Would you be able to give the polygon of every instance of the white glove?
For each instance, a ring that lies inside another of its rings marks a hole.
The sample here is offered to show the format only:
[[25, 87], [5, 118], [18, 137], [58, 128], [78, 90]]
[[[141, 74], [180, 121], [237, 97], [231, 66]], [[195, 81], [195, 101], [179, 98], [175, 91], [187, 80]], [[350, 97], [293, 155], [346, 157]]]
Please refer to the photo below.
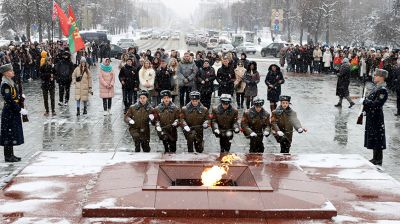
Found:
[[280, 135], [280, 137], [284, 136], [284, 133], [282, 131], [278, 131], [277, 133], [279, 137]]
[[129, 124], [134, 125], [135, 123], [136, 122], [132, 119], [130, 119], [129, 122]]
[[160, 132], [162, 131], [162, 128], [159, 126], [157, 126], [156, 129], [159, 133]]
[[303, 128], [299, 128], [297, 131], [299, 132], [297, 133], [302, 133], [303, 132]]
[[155, 115], [151, 114], [150, 113], [149, 118], [152, 122], [154, 120], [154, 116]]
[[20, 95], [22, 96], [22, 98], [26, 99], [26, 98], [25, 94]]
[[268, 131], [264, 131], [263, 134], [264, 136], [268, 137], [270, 134], [270, 132]]
[[205, 84], [205, 81], [202, 81], [201, 84]]
[[178, 120], [175, 120], [172, 124], [173, 127], [176, 127], [178, 124]]
[[216, 134], [220, 134], [220, 133], [219, 129], [215, 129], [214, 132]]
[[256, 137], [258, 135], [254, 132], [253, 131], [250, 135], [250, 137]]
[[239, 128], [235, 128], [234, 131], [235, 133], [239, 133], [240, 131], [240, 129]]
[[205, 129], [208, 128], [208, 121], [205, 121], [203, 124], [203, 128]]
[[363, 103], [365, 99], [364, 97], [362, 98], [360, 98], [359, 101], [360, 104], [364, 104]]
[[190, 132], [190, 127], [188, 126], [184, 126], [184, 130], [187, 132]]
[[22, 108], [21, 109], [20, 111], [21, 115], [28, 115], [28, 111], [26, 109]]

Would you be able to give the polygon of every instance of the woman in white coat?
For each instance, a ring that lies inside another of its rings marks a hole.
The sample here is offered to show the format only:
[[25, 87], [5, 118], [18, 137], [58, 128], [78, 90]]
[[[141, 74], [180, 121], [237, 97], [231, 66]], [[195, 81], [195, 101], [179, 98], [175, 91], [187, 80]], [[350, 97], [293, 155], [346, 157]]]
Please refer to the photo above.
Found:
[[[146, 90], [149, 94], [149, 96], [152, 96], [152, 94], [154, 87], [155, 81], [155, 77], [156, 75], [154, 70], [151, 66], [151, 64], [149, 60], [146, 60], [144, 63], [143, 67], [140, 69], [139, 74], [139, 86], [140, 90]], [[151, 99], [150, 97], [149, 100]]]
[[331, 67], [332, 59], [332, 55], [329, 49], [330, 48], [326, 48], [323, 54], [323, 60], [324, 66], [323, 70], [325, 73], [329, 73], [330, 67]]

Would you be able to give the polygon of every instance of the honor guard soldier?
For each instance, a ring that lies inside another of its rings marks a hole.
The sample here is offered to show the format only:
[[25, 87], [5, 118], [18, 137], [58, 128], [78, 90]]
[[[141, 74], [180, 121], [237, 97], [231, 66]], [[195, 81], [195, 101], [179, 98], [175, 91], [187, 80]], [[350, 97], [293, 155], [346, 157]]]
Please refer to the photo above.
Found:
[[125, 116], [125, 121], [130, 125], [129, 130], [132, 137], [135, 143], [135, 152], [140, 152], [141, 147], [144, 152], [150, 152], [150, 148], [149, 144], [150, 140], [150, 133], [149, 122], [153, 122], [155, 117], [153, 113], [153, 109], [148, 101], [149, 94], [146, 90], [142, 90], [138, 92], [139, 97], [139, 101], [130, 107], [127, 112]]
[[246, 137], [250, 138], [250, 153], [264, 153], [263, 136], [269, 137], [271, 128], [270, 121], [270, 114], [263, 108], [264, 100], [256, 96], [253, 100], [253, 106], [249, 109], [245, 111], [242, 118], [241, 125], [243, 132]]
[[155, 109], [156, 123], [156, 130], [159, 137], [162, 141], [165, 149], [165, 153], [176, 153], [177, 131], [177, 127], [179, 124], [180, 109], [171, 101], [172, 97], [172, 94], [170, 90], [164, 90], [160, 92], [161, 102]]
[[386, 86], [385, 80], [388, 76], [388, 72], [382, 69], [378, 69], [375, 71], [374, 80], [375, 86], [371, 91], [366, 97], [365, 99], [361, 99], [363, 106], [363, 111], [366, 117], [364, 147], [373, 150], [373, 158], [369, 161], [375, 165], [382, 165], [383, 151], [386, 147], [385, 125], [384, 120], [383, 106], [388, 98], [388, 92]]
[[216, 107], [212, 109], [212, 114], [211, 119], [213, 132], [216, 137], [220, 139], [220, 145], [221, 153], [229, 153], [231, 146], [231, 141], [233, 138], [233, 132], [239, 133], [240, 131], [238, 120], [238, 110], [231, 105], [232, 99], [231, 95], [227, 94], [222, 94], [220, 98], [220, 104]]
[[293, 129], [299, 133], [307, 132], [307, 129], [303, 128], [299, 120], [298, 120], [296, 112], [289, 106], [291, 98], [290, 96], [280, 96], [280, 104], [272, 113], [271, 121], [272, 125], [272, 128], [274, 132], [274, 136], [280, 145], [281, 149], [280, 153], [289, 153], [292, 141]]
[[197, 153], [202, 153], [204, 149], [203, 129], [207, 129], [209, 125], [208, 116], [208, 109], [200, 103], [200, 93], [197, 91], [192, 91], [190, 94], [191, 103], [190, 101], [186, 106], [182, 108], [181, 113], [181, 127], [183, 128], [185, 137], [187, 141], [188, 152], [194, 152], [193, 147], [194, 146]]

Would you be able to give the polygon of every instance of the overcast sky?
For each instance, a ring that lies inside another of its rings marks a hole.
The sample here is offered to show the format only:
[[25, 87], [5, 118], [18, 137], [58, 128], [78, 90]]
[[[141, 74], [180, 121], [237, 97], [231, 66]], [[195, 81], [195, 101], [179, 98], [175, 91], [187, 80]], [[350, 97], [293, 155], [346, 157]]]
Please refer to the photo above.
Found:
[[169, 8], [173, 9], [177, 14], [180, 17], [185, 18], [189, 18], [192, 13], [195, 9], [199, 1], [200, 0], [162, 0], [165, 4]]

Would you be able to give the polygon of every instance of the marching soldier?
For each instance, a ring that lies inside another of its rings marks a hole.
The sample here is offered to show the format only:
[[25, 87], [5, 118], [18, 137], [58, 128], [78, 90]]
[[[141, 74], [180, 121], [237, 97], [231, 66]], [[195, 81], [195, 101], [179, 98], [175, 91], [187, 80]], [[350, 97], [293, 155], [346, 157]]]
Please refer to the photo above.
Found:
[[378, 69], [375, 71], [374, 80], [375, 86], [365, 99], [361, 99], [366, 117], [365, 134], [364, 147], [373, 150], [373, 158], [369, 161], [375, 165], [382, 165], [383, 154], [382, 150], [386, 149], [386, 142], [385, 129], [383, 107], [388, 97], [388, 92], [386, 88], [385, 80], [388, 76], [388, 72], [382, 69]]
[[171, 101], [172, 97], [172, 94], [170, 90], [164, 90], [160, 92], [161, 100], [162, 102], [155, 108], [156, 122], [156, 130], [159, 137], [162, 141], [165, 149], [165, 153], [176, 153], [177, 131], [177, 127], [179, 123], [180, 109]]
[[150, 148], [149, 144], [150, 140], [150, 134], [149, 121], [153, 122], [154, 120], [153, 109], [148, 101], [149, 93], [144, 90], [140, 90], [138, 96], [139, 94], [139, 101], [130, 107], [127, 112], [125, 116], [125, 121], [130, 125], [129, 130], [132, 137], [135, 143], [135, 152], [140, 152], [140, 148], [142, 148], [144, 152], [150, 152]]
[[231, 105], [232, 99], [231, 95], [227, 94], [222, 94], [220, 98], [220, 104], [212, 110], [212, 128], [214, 133], [217, 138], [220, 138], [220, 143], [221, 153], [229, 152], [231, 145], [231, 141], [233, 137], [233, 132], [238, 133], [240, 132], [238, 120], [238, 110]]
[[263, 108], [264, 100], [256, 96], [253, 100], [253, 106], [249, 109], [245, 111], [242, 118], [241, 125], [243, 132], [246, 137], [250, 138], [250, 153], [264, 153], [263, 137], [269, 137], [271, 128], [270, 121], [270, 114]]
[[202, 153], [204, 149], [203, 129], [207, 129], [209, 125], [208, 116], [208, 109], [200, 103], [200, 93], [197, 91], [192, 91], [190, 94], [191, 103], [190, 101], [186, 106], [182, 108], [181, 115], [181, 127], [183, 128], [185, 137], [187, 141], [188, 152], [193, 152], [193, 144], [197, 153]]
[[289, 106], [291, 98], [290, 96], [280, 96], [280, 105], [272, 113], [271, 122], [273, 130], [274, 136], [280, 145], [281, 149], [280, 153], [289, 153], [292, 141], [293, 129], [299, 133], [307, 132], [307, 129], [303, 128], [299, 120], [298, 120], [296, 112]]

